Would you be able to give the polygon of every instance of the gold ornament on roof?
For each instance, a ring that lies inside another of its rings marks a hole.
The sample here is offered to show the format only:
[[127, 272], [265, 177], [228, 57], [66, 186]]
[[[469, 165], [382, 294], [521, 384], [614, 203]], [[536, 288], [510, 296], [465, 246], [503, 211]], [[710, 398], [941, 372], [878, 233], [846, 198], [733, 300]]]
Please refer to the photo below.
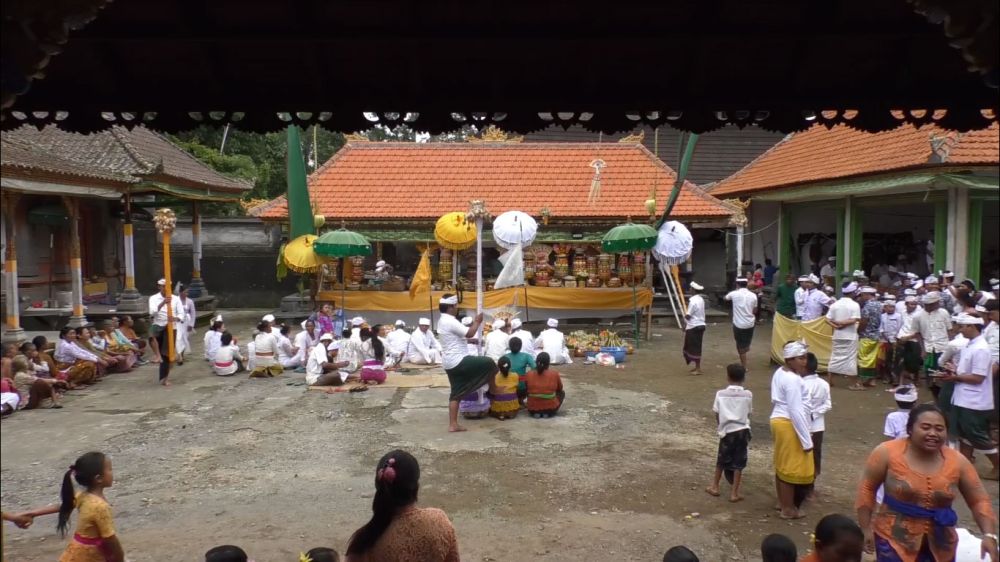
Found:
[[641, 130], [637, 133], [633, 134], [622, 137], [618, 142], [621, 144], [641, 144], [644, 139], [644, 130]]
[[519, 136], [511, 135], [496, 126], [491, 124], [483, 130], [482, 134], [478, 137], [468, 137], [466, 142], [475, 143], [520, 143], [524, 140], [524, 136]]
[[467, 220], [474, 221], [472, 220], [481, 219], [487, 222], [492, 221], [492, 214], [487, 210], [485, 201], [480, 199], [470, 201], [470, 209], [466, 214]]
[[750, 204], [750, 200], [742, 201], [735, 198], [722, 200], [723, 204], [732, 211], [729, 221], [730, 226], [739, 227], [745, 227], [748, 223], [748, 218], [746, 215], [746, 210]]
[[161, 208], [156, 211], [153, 221], [158, 232], [162, 234], [166, 233], [168, 234], [173, 232], [176, 227], [177, 219], [173, 210], [169, 208]]

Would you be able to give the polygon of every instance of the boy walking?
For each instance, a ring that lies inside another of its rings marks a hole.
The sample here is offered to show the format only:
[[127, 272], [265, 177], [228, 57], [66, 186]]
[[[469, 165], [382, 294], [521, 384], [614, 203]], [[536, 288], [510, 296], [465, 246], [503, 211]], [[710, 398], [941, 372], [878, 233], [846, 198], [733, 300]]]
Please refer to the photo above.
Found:
[[728, 385], [725, 389], [717, 391], [713, 407], [718, 423], [718, 434], [720, 438], [715, 472], [713, 482], [705, 491], [713, 496], [720, 496], [720, 481], [723, 475], [732, 486], [729, 501], [737, 502], [743, 499], [740, 493], [742, 472], [746, 467], [748, 458], [748, 447], [751, 437], [749, 419], [752, 409], [752, 392], [742, 387], [746, 374], [745, 368], [739, 364], [729, 364], [727, 368]]
[[[833, 408], [829, 383], [818, 376], [818, 359], [814, 353], [807, 353], [806, 373], [803, 377], [804, 397], [804, 403], [811, 423], [810, 432], [813, 442], [814, 474], [817, 481], [821, 472], [822, 460], [822, 446], [825, 429], [825, 415]], [[810, 493], [810, 498], [816, 498], [814, 479], [813, 489]]]

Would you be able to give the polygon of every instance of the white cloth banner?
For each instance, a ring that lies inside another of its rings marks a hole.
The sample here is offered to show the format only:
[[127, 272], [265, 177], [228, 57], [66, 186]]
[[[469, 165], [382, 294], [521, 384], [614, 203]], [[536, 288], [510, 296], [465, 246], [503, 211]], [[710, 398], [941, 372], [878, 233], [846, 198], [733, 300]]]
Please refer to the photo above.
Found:
[[503, 266], [501, 273], [498, 276], [494, 287], [498, 289], [523, 285], [525, 282], [524, 278], [523, 251], [521, 245], [515, 245], [514, 248], [500, 256], [499, 259]]

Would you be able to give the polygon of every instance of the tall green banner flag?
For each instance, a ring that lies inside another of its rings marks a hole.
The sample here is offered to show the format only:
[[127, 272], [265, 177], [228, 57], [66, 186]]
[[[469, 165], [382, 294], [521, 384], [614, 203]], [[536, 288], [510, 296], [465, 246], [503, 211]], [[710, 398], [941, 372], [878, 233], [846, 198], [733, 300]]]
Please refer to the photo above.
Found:
[[304, 160], [301, 148], [299, 131], [296, 125], [290, 125], [287, 130], [287, 196], [290, 230], [290, 239], [295, 239], [303, 234], [315, 234], [314, 217], [309, 198]]

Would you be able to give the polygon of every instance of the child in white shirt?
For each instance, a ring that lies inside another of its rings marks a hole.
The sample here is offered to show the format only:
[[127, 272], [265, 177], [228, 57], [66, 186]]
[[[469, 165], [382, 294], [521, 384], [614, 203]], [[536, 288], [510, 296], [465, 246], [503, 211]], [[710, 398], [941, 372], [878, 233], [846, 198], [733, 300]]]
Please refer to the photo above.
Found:
[[706, 490], [709, 495], [720, 496], [719, 484], [723, 474], [731, 485], [730, 502], [737, 502], [743, 499], [740, 493], [742, 472], [746, 467], [748, 459], [748, 447], [751, 436], [749, 418], [752, 412], [752, 392], [742, 387], [746, 374], [745, 369], [739, 364], [729, 364], [727, 368], [728, 387], [717, 391], [713, 407], [718, 423], [717, 432], [720, 438], [717, 457], [716, 469], [712, 483]]
[[813, 451], [815, 479], [818, 479], [821, 471], [823, 438], [825, 431], [825, 414], [833, 408], [829, 383], [818, 376], [818, 360], [814, 353], [807, 353], [807, 370], [809, 374], [803, 377], [804, 402], [811, 425], [810, 430], [814, 446]]

